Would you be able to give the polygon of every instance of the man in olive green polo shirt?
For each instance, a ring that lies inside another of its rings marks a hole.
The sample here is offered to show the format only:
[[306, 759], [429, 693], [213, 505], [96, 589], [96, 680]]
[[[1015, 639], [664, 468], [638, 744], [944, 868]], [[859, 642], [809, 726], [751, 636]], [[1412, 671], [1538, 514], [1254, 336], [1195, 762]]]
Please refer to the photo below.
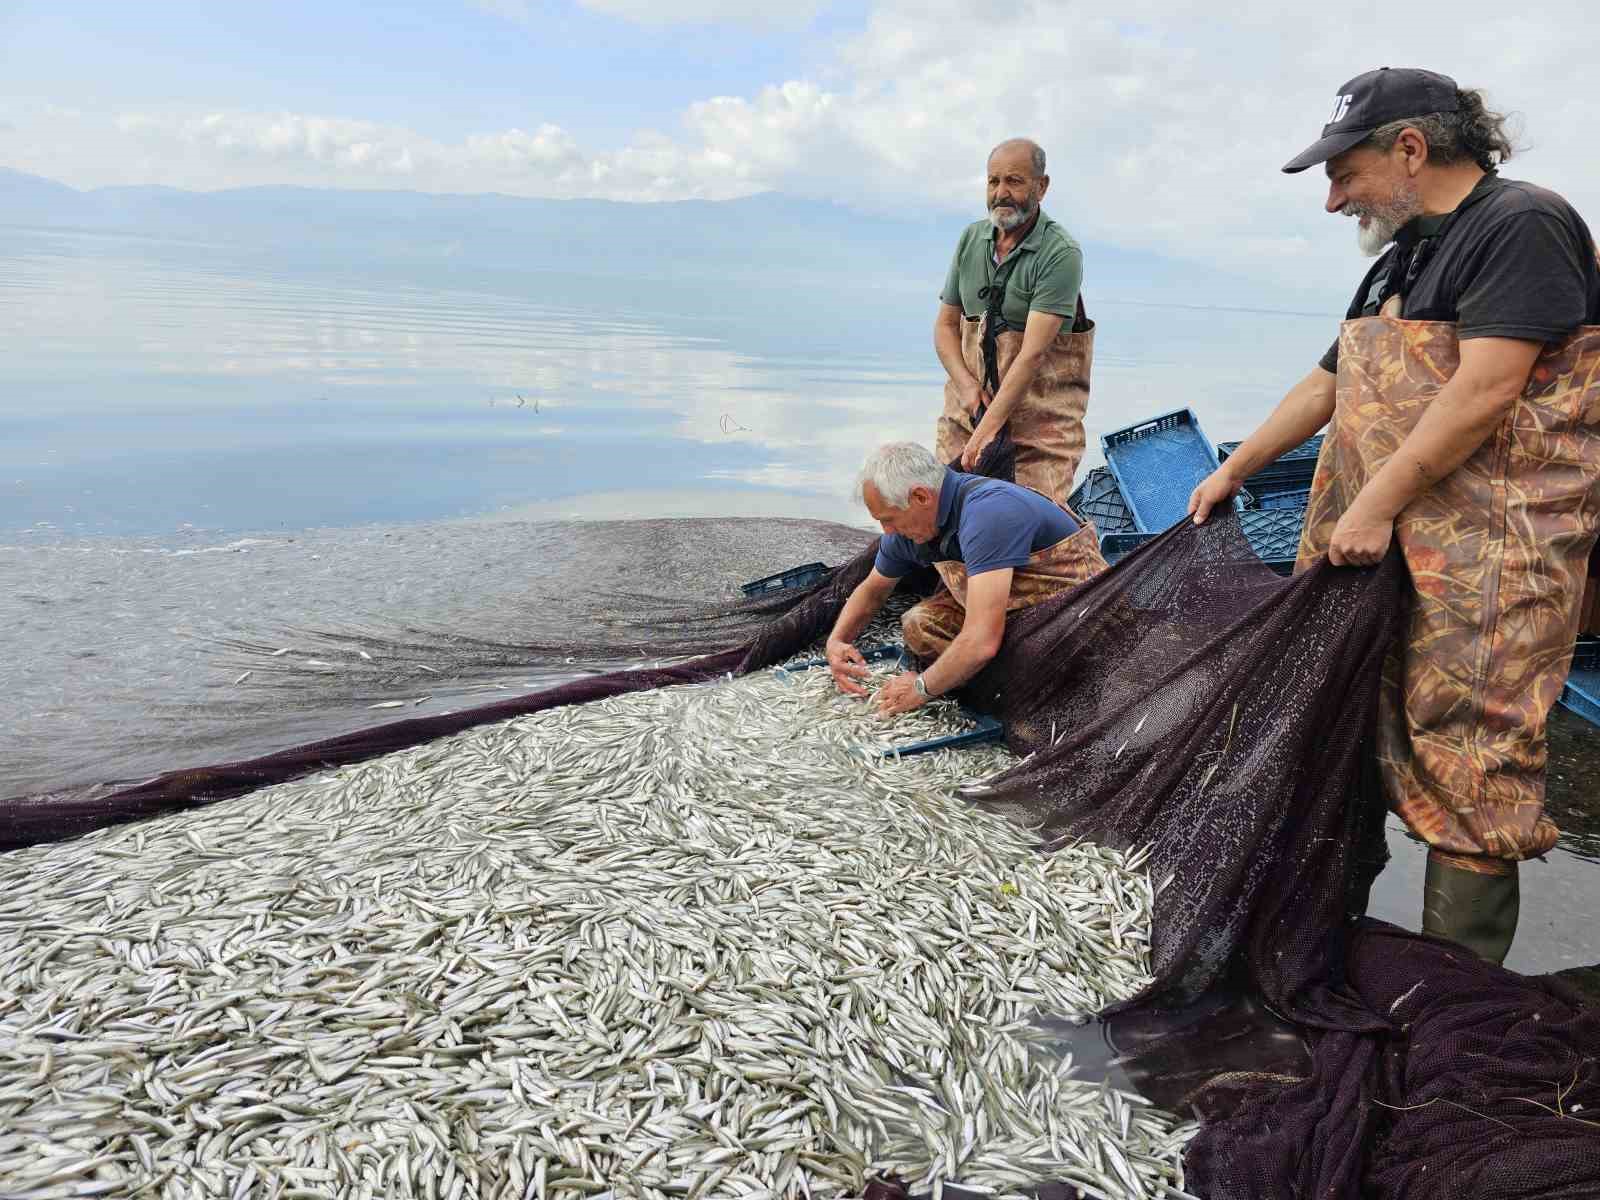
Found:
[[972, 223], [961, 235], [944, 287], [934, 333], [935, 348], [949, 376], [936, 437], [939, 457], [947, 462], [960, 454], [962, 470], [972, 470], [985, 447], [1008, 425], [1017, 449], [1016, 481], [1065, 503], [1084, 447], [1083, 417], [1087, 406], [1093, 327], [1084, 315], [1080, 295], [1082, 252], [1070, 234], [1039, 207], [1049, 185], [1044, 151], [1030, 140], [1014, 139], [997, 145], [987, 161], [987, 219]]

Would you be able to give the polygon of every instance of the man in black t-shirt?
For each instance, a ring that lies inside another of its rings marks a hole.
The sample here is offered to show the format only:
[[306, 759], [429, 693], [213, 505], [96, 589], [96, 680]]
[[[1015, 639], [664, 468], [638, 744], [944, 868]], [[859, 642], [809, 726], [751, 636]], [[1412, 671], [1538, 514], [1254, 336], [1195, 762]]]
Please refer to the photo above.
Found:
[[1375, 565], [1397, 536], [1415, 586], [1407, 634], [1385, 677], [1377, 734], [1379, 768], [1390, 805], [1430, 844], [1423, 926], [1500, 962], [1510, 945], [1518, 912], [1516, 862], [1551, 848], [1557, 831], [1543, 814], [1544, 722], [1568, 666], [1600, 499], [1600, 329], [1600, 269], [1591, 232], [1566, 200], [1540, 187], [1499, 177], [1496, 167], [1512, 152], [1501, 117], [1487, 109], [1481, 95], [1431, 71], [1383, 68], [1342, 86], [1320, 140], [1283, 168], [1291, 173], [1323, 162], [1329, 183], [1326, 209], [1358, 220], [1357, 243], [1377, 260], [1355, 295], [1339, 340], [1227, 463], [1195, 489], [1189, 508], [1198, 523], [1237, 493], [1243, 480], [1333, 420], [1318, 466], [1300, 554], [1302, 569], [1324, 552], [1333, 565]]
[[[1374, 315], [1387, 305], [1387, 313], [1407, 320], [1456, 322], [1459, 338], [1508, 338], [1540, 343], [1562, 340], [1579, 326], [1600, 323], [1600, 271], [1590, 231], [1575, 210], [1559, 195], [1529, 183], [1504, 179], [1493, 169], [1483, 172], [1466, 197], [1445, 218], [1416, 217], [1394, 231], [1392, 243], [1365, 276], [1346, 313], [1347, 320]], [[1318, 364], [1329, 375], [1337, 371], [1337, 338]]]

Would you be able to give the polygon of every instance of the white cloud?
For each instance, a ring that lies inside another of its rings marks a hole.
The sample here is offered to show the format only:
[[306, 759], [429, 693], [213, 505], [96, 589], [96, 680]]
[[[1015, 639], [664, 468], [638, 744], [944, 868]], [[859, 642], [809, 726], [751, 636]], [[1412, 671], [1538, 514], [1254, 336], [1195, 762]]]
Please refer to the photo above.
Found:
[[[1593, 157], [1591, 105], [1579, 86], [1600, 48], [1600, 25], [1578, 19], [1570, 3], [1521, 4], [1513, 18], [1490, 0], [1461, 0], [1447, 24], [1420, 8], [1386, 11], [1380, 47], [1371, 25], [1342, 9], [1250, 1], [1193, 15], [1184, 0], [1126, 0], [1113, 20], [1060, 0], [881, 0], [818, 77], [774, 82], [746, 96], [707, 97], [677, 114], [640, 115], [646, 130], [616, 150], [585, 147], [556, 123], [481, 132], [452, 143], [377, 120], [294, 113], [136, 113], [113, 122], [105, 114], [6, 110], [24, 135], [12, 165], [76, 183], [155, 182], [199, 188], [270, 182], [645, 200], [726, 198], [774, 188], [882, 210], [903, 205], [976, 214], [985, 152], [998, 140], [1018, 133], [1037, 137], [1049, 151], [1053, 189], [1046, 206], [1086, 240], [1142, 247], [1216, 263], [1243, 275], [1356, 270], [1350, 230], [1321, 214], [1321, 175], [1282, 176], [1279, 165], [1316, 137], [1338, 83], [1388, 58], [1388, 46], [1427, 47], [1415, 56], [1526, 114], [1531, 153], [1509, 171], [1561, 190], [1600, 223], [1600, 161]], [[735, 10], [726, 0], [692, 0], [662, 9], [677, 19], [712, 19]], [[645, 20], [648, 0], [589, 0], [612, 11]], [[480, 0], [479, 7], [517, 18], [529, 8], [512, 0]], [[778, 7], [745, 5], [764, 20]]]
[[600, 155], [586, 154], [569, 132], [552, 123], [469, 136], [458, 142], [443, 142], [402, 126], [287, 112], [272, 114], [220, 111], [198, 115], [151, 112], [120, 113], [111, 124], [127, 143], [145, 153], [125, 162], [164, 162], [159, 180], [96, 177], [92, 182], [159, 182], [193, 189], [281, 182], [313, 186], [392, 187], [441, 191], [500, 191], [523, 195], [633, 199], [724, 198], [762, 190], [749, 171], [732, 170], [710, 150], [695, 150], [654, 134], [643, 134], [621, 151]]
[[307, 163], [362, 173], [405, 176], [413, 173], [415, 136], [407, 130], [366, 121], [282, 113], [274, 115], [216, 112], [198, 116], [179, 116], [125, 113], [116, 117], [116, 127], [125, 134], [158, 147], [175, 143], [192, 152], [209, 153], [244, 162]]

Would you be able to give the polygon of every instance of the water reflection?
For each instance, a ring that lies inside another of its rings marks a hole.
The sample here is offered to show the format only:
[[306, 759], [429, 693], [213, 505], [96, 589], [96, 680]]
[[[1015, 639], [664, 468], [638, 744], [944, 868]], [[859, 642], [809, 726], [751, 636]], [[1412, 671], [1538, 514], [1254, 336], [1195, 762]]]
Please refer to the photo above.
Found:
[[181, 766], [229, 761], [361, 728], [401, 715], [424, 716], [550, 686], [579, 674], [638, 664], [640, 657], [693, 652], [734, 643], [749, 631], [685, 622], [682, 614], [735, 600], [739, 583], [809, 560], [843, 561], [870, 537], [865, 531], [806, 521], [721, 520], [577, 523], [481, 520], [364, 527], [222, 541], [199, 533], [160, 539], [94, 539], [50, 545], [0, 546], [0, 622], [21, 652], [7, 656], [0, 696], [0, 796], [142, 777]]
[[[180, 747], [192, 760], [277, 746], [370, 721], [365, 705], [426, 696], [419, 713], [495, 686], [526, 688], [562, 676], [567, 664], [537, 658], [555, 624], [576, 619], [559, 590], [588, 594], [641, 575], [657, 580], [661, 599], [713, 595], [799, 560], [839, 560], [855, 533], [734, 536], [708, 548], [618, 538], [606, 553], [550, 521], [655, 517], [809, 517], [864, 524], [849, 487], [865, 448], [888, 438], [930, 439], [943, 379], [930, 346], [935, 291], [843, 278], [827, 292], [689, 277], [658, 279], [297, 261], [208, 244], [9, 229], [0, 261], [0, 571], [0, 619], [15, 643], [0, 691], [0, 749], [11, 790], [167, 768]], [[1213, 441], [1247, 434], [1334, 336], [1335, 318], [1107, 298], [1090, 275], [1090, 307], [1098, 323], [1087, 467], [1102, 433], [1174, 408], [1193, 407]], [[1571, 773], [1561, 853], [1524, 869], [1526, 923], [1511, 965], [1548, 970], [1594, 958], [1581, 917], [1592, 909], [1580, 857], [1600, 847], [1594, 732], [1583, 726], [1551, 774]], [[1386, 917], [1413, 925], [1422, 871], [1414, 848], [1401, 836], [1374, 900]], [[475, 634], [498, 649], [466, 658], [458, 676], [434, 680], [416, 666], [446, 632]], [[315, 630], [335, 671], [270, 653]], [[353, 648], [393, 658], [401, 647], [410, 666], [371, 667]], [[584, 670], [614, 662], [599, 636]]]
[[[818, 292], [729, 287], [716, 278], [598, 282], [546, 271], [512, 276], [371, 264], [368, 272], [329, 271], [233, 249], [81, 234], [18, 232], [0, 255], [0, 324], [7, 338], [0, 376], [0, 530], [145, 534], [189, 524], [237, 532], [470, 514], [585, 495], [655, 489], [704, 494], [703, 516], [739, 509], [743, 493], [776, 490], [835, 501], [846, 496], [864, 449], [886, 438], [928, 439], [941, 401], [941, 373], [929, 343], [933, 302], [925, 294]], [[1318, 352], [1330, 325], [1310, 317], [1099, 302], [1098, 362], [1089, 422], [1091, 465], [1099, 433], [1173, 407], [1194, 406], [1217, 440], [1247, 431]]]

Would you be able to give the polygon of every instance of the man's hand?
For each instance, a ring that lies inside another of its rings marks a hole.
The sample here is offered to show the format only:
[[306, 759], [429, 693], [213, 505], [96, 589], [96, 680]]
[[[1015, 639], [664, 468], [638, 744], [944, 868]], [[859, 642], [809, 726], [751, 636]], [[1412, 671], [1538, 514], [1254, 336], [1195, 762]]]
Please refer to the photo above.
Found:
[[980, 412], [990, 403], [991, 398], [987, 390], [976, 377], [970, 377], [967, 383], [959, 386], [960, 400], [963, 408], [975, 423], [980, 419]]
[[920, 707], [928, 701], [917, 692], [915, 685], [917, 672], [903, 672], [887, 682], [878, 692], [874, 702], [879, 717], [888, 718]]
[[1460, 366], [1433, 398], [1417, 423], [1381, 468], [1367, 481], [1334, 529], [1327, 556], [1333, 565], [1371, 566], [1381, 561], [1392, 539], [1394, 521], [1417, 497], [1439, 483], [1469, 459], [1504, 420], [1524, 392], [1543, 343], [1511, 338], [1481, 337], [1460, 342]]
[[1330, 563], [1336, 566], [1371, 566], [1380, 563], [1387, 552], [1394, 533], [1394, 518], [1369, 515], [1362, 505], [1359, 496], [1336, 525], [1330, 541], [1328, 556]]
[[1241, 483], [1233, 477], [1226, 466], [1221, 466], [1194, 488], [1188, 503], [1188, 511], [1197, 525], [1204, 524], [1215, 507], [1231, 503], [1241, 487]]
[[870, 672], [863, 657], [853, 644], [829, 639], [825, 652], [830, 671], [839, 691], [849, 695], [868, 696], [868, 690], [859, 681], [868, 677]]
[[962, 471], [971, 472], [976, 468], [984, 451], [999, 434], [1001, 426], [997, 423], [992, 426], [987, 415], [975, 428], [962, 453], [961, 460]]

